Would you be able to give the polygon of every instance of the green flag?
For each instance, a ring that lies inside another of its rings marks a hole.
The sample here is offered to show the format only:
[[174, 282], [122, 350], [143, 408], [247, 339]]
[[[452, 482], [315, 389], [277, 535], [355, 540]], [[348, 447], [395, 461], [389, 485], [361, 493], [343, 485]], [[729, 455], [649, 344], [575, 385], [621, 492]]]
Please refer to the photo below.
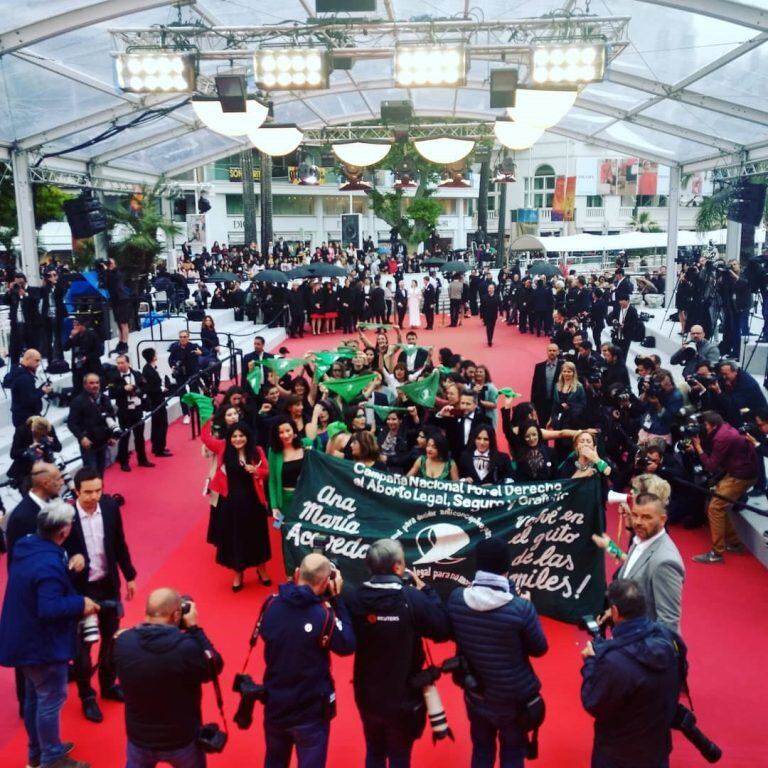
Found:
[[205, 423], [212, 417], [214, 410], [214, 404], [212, 399], [199, 393], [189, 392], [182, 396], [181, 402], [192, 407], [197, 408], [199, 415], [201, 424]]
[[441, 375], [449, 375], [456, 372], [454, 370], [452, 367], [444, 366], [443, 367], [442, 365], [438, 367], [438, 370]]
[[431, 407], [434, 405], [439, 383], [439, 371], [435, 370], [430, 375], [423, 379], [406, 384], [398, 386], [398, 389], [410, 399], [414, 403], [427, 407]]
[[392, 329], [396, 327], [393, 324], [379, 323], [363, 322], [358, 323], [358, 328], [363, 329]]
[[250, 387], [255, 393], [259, 393], [263, 383], [264, 378], [263, 369], [260, 365], [256, 365], [246, 374], [246, 379]]
[[306, 361], [302, 358], [269, 358], [257, 362], [257, 364], [274, 370], [277, 374], [281, 379], [284, 375], [298, 367], [304, 365]]
[[507, 388], [502, 388], [498, 390], [499, 394], [502, 394], [510, 398], [516, 398], [522, 396], [518, 393], [509, 387], [505, 387]]
[[372, 404], [366, 404], [366, 409], [372, 409], [376, 415], [376, 416], [385, 421], [390, 412], [408, 412], [408, 407], [381, 406]]
[[340, 396], [346, 402], [350, 402], [356, 398], [375, 378], [375, 374], [367, 374], [344, 379], [331, 379], [323, 381], [322, 385], [332, 392]]

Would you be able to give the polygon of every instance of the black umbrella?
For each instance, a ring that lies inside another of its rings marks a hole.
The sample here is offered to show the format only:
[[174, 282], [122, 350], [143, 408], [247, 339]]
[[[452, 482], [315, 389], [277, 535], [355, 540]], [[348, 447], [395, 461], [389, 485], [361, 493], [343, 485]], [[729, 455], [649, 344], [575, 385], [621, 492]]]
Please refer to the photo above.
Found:
[[308, 277], [312, 276], [312, 274], [309, 270], [307, 266], [301, 264], [300, 266], [293, 268], [286, 273], [290, 279], [296, 279]]
[[438, 257], [432, 257], [425, 259], [422, 263], [426, 266], [434, 266], [439, 267], [446, 263], [445, 259]]
[[256, 274], [252, 279], [253, 281], [260, 282], [288, 284], [288, 278], [284, 272], [276, 270], [268, 270], [263, 270]]
[[347, 277], [349, 274], [347, 270], [336, 265], [322, 262], [318, 262], [305, 266], [309, 276], [314, 277]]
[[206, 279], [216, 282], [223, 281], [229, 282], [232, 281], [239, 281], [241, 278], [233, 272], [227, 271], [220, 271], [216, 272]]
[[551, 277], [556, 275], [563, 276], [559, 268], [556, 264], [546, 261], [539, 260], [533, 262], [529, 265], [527, 275], [543, 275], [547, 277]]
[[441, 272], [446, 274], [470, 271], [471, 267], [468, 263], [461, 261], [451, 261], [444, 264], [440, 267]]

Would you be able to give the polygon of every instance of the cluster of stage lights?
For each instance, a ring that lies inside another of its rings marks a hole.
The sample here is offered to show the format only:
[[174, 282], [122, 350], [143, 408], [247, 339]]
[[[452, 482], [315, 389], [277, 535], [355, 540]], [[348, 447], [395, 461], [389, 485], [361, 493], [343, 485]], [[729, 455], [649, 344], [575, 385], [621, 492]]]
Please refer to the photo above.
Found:
[[293, 89], [302, 90], [327, 88], [329, 71], [327, 50], [322, 49], [263, 49], [254, 53], [254, 75], [258, 86], [264, 90]]
[[196, 85], [196, 54], [149, 50], [145, 51], [121, 54], [117, 60], [117, 76], [119, 85], [124, 91], [141, 93], [154, 92], [189, 92], [194, 90]]
[[533, 83], [539, 86], [554, 86], [566, 84], [588, 83], [602, 80], [605, 66], [605, 47], [598, 45], [562, 45], [564, 46], [535, 48], [532, 53], [532, 63], [531, 70]]
[[459, 46], [445, 46], [425, 45], [423, 46], [399, 46], [395, 49], [394, 66], [395, 85], [401, 87], [438, 86], [455, 86], [464, 85], [466, 81], [466, 48]]

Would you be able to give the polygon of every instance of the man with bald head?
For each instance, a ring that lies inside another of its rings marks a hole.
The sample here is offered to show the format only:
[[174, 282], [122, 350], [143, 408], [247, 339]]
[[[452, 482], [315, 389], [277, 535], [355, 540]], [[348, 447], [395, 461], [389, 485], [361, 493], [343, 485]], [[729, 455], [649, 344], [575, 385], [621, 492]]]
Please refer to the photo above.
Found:
[[322, 554], [313, 553], [306, 556], [294, 573], [294, 581], [281, 585], [278, 594], [269, 597], [262, 608], [260, 634], [264, 642], [266, 667], [264, 680], [267, 696], [264, 711], [266, 749], [265, 768], [288, 768], [295, 745], [300, 768], [323, 768], [326, 763], [330, 721], [335, 714], [335, 691], [330, 669], [330, 652], [343, 656], [352, 654], [355, 649], [355, 639], [349, 614], [340, 595], [343, 583], [340, 571]]
[[720, 352], [716, 343], [707, 340], [704, 329], [701, 325], [693, 325], [689, 332], [689, 340], [671, 358], [671, 363], [675, 365], [681, 364], [685, 366], [683, 372], [684, 376], [692, 375], [702, 362], [706, 362], [713, 366], [720, 358]]
[[113, 658], [124, 694], [127, 737], [127, 768], [153, 768], [159, 761], [177, 768], [204, 768], [206, 760], [205, 754], [196, 741], [202, 721], [201, 708], [202, 683], [209, 681], [222, 670], [223, 660], [198, 624], [197, 607], [193, 601], [184, 599], [172, 588], [161, 588], [153, 591], [147, 599], [144, 622], [130, 629], [118, 633], [113, 646]]
[[52, 387], [48, 384], [38, 385], [36, 374], [37, 370], [41, 363], [41, 353], [35, 349], [28, 349], [23, 355], [19, 365], [15, 365], [4, 378], [3, 385], [10, 390], [12, 419], [14, 427], [23, 426], [31, 416], [41, 415], [42, 411], [43, 397], [52, 391]]

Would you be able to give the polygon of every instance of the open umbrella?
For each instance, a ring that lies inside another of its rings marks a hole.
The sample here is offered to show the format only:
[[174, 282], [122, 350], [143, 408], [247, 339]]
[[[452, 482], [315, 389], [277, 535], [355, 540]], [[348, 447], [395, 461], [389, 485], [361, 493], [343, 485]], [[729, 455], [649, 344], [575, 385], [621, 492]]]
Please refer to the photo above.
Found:
[[556, 264], [546, 261], [538, 260], [531, 263], [528, 268], [528, 275], [543, 275], [547, 277], [556, 276], [554, 275], [563, 276], [559, 268]]
[[288, 284], [288, 278], [285, 273], [277, 270], [271, 270], [267, 269], [261, 271], [254, 276], [251, 280], [258, 282]]
[[471, 269], [470, 265], [462, 261], [451, 261], [441, 265], [440, 270], [445, 274], [464, 272], [468, 271]]
[[422, 262], [423, 265], [428, 266], [434, 266], [439, 267], [445, 264], [446, 260], [442, 258], [438, 257], [429, 257]]
[[290, 270], [286, 273], [287, 277], [291, 279], [298, 279], [313, 276], [306, 265], [300, 265]]
[[305, 266], [309, 276], [314, 277], [347, 277], [349, 274], [347, 270], [336, 265], [322, 262], [318, 262]]
[[216, 282], [223, 281], [228, 282], [235, 281], [239, 281], [240, 277], [234, 273], [229, 271], [218, 271], [213, 274], [206, 279], [209, 281]]

